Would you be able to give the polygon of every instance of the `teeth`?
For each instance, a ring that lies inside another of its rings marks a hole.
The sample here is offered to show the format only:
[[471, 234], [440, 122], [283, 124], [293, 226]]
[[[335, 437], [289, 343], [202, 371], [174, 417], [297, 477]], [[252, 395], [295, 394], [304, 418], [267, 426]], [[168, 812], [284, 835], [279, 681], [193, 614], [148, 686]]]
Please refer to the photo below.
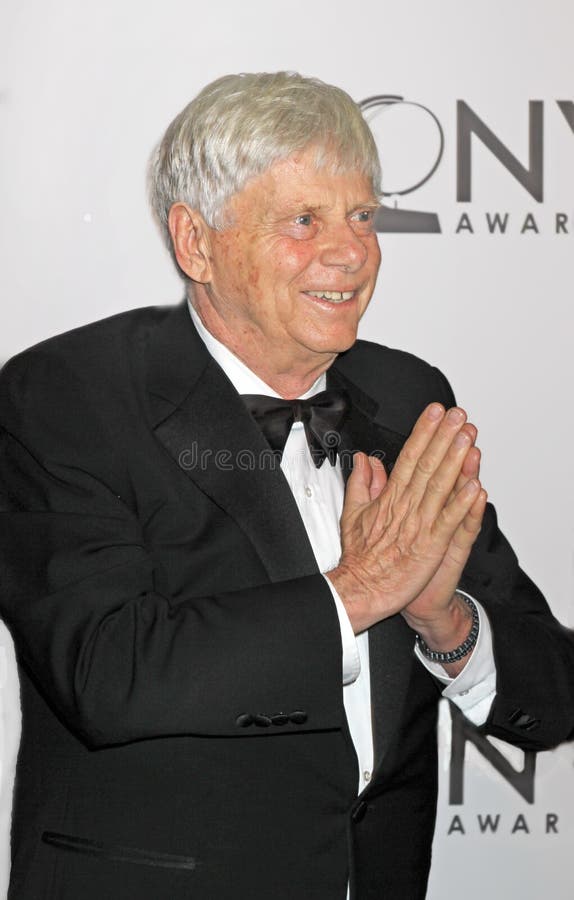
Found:
[[337, 303], [349, 300], [353, 297], [354, 293], [353, 291], [340, 292], [336, 291], [307, 291], [308, 294], [315, 297]]

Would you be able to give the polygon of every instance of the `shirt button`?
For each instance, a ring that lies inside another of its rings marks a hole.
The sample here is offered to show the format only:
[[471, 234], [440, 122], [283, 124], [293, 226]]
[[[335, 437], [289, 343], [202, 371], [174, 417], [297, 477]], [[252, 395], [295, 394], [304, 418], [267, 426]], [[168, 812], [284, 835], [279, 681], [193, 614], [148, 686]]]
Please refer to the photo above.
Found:
[[363, 778], [366, 783], [368, 783], [370, 781], [371, 777], [371, 773], [369, 770], [365, 770], [363, 773]]
[[311, 488], [308, 486], [306, 486], [305, 489], [305, 493], [308, 498], [310, 498], [313, 496], [313, 492]]

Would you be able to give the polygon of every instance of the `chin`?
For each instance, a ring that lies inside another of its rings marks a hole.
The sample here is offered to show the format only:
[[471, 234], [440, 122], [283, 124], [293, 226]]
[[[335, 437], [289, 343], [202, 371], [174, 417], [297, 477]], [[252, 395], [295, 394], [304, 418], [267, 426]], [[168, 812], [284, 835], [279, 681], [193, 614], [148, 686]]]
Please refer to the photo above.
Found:
[[333, 328], [330, 329], [324, 328], [320, 330], [316, 328], [310, 329], [305, 335], [301, 334], [298, 340], [299, 344], [304, 346], [308, 352], [321, 356], [336, 355], [349, 349], [353, 346], [357, 339], [358, 323], [354, 323], [345, 327]]
[[349, 349], [353, 346], [357, 339], [358, 327], [345, 329], [345, 330], [339, 334], [333, 335], [333, 338], [329, 342], [331, 352], [340, 353]]
[[320, 345], [319, 344], [309, 349], [311, 349], [318, 354], [335, 356], [348, 350], [353, 346], [357, 338], [356, 331], [355, 333], [344, 338], [340, 338], [336, 340], [325, 342]]

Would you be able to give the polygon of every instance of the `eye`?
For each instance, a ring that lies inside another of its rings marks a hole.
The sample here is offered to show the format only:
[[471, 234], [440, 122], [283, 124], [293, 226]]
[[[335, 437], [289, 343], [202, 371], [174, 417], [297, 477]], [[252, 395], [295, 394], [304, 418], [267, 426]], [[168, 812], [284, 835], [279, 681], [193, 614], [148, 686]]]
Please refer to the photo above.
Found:
[[360, 210], [354, 213], [352, 217], [353, 221], [363, 224], [368, 224], [372, 222], [374, 218], [374, 210], [370, 209], [366, 209], [364, 210]]
[[307, 227], [312, 225], [313, 219], [312, 215], [309, 213], [307, 214], [301, 214], [295, 218], [295, 224]]
[[361, 233], [367, 233], [372, 231], [373, 229], [376, 210], [371, 208], [366, 209], [361, 209], [352, 214], [351, 219], [352, 228]]
[[293, 238], [299, 241], [306, 241], [314, 239], [318, 232], [320, 224], [315, 213], [311, 212], [299, 214], [288, 220], [286, 224], [286, 233]]

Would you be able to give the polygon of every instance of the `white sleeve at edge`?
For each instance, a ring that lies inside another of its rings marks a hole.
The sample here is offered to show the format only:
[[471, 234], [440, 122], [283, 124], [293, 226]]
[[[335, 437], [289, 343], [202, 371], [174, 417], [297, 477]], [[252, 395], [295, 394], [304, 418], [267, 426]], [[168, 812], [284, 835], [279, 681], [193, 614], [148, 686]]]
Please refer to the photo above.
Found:
[[341, 635], [343, 662], [342, 660], [343, 678], [343, 685], [349, 684], [355, 681], [360, 674], [361, 668], [358, 646], [350, 621], [343, 603], [332, 583], [325, 575], [324, 577], [331, 591], [335, 604], [339, 621]]
[[478, 726], [485, 723], [496, 694], [496, 670], [493, 651], [491, 627], [487, 615], [480, 603], [469, 595], [464, 594], [472, 599], [478, 609], [480, 624], [479, 636], [471, 656], [462, 672], [456, 678], [450, 678], [441, 665], [427, 660], [415, 644], [415, 654], [428, 671], [446, 685], [442, 695], [456, 704], [468, 719]]

